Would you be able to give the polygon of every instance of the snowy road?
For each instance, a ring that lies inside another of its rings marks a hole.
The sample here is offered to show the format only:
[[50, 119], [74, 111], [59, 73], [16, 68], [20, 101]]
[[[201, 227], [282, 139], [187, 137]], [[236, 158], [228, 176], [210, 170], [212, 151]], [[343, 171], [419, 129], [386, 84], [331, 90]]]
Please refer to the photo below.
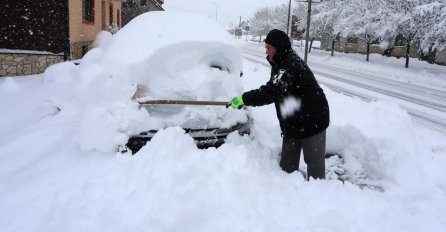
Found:
[[[416, 122], [430, 128], [446, 133], [446, 91], [440, 86], [428, 85], [424, 85], [396, 80], [380, 75], [357, 71], [350, 67], [330, 65], [319, 61], [312, 60], [310, 55], [309, 60], [309, 65], [319, 82], [335, 91], [340, 92], [346, 95], [358, 97], [366, 101], [387, 100], [395, 103], [406, 109]], [[250, 43], [242, 44], [242, 49], [243, 55], [246, 60], [270, 67], [269, 63], [266, 61], [264, 51], [263, 45]]]

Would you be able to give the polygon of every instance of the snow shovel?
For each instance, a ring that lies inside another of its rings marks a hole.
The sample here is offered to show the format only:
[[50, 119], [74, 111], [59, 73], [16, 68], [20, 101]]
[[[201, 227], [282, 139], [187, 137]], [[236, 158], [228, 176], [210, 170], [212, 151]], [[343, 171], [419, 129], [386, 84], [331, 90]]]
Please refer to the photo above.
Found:
[[203, 101], [185, 100], [150, 100], [146, 101], [136, 101], [141, 105], [163, 105], [170, 104], [189, 105], [207, 105], [222, 106], [226, 106], [227, 104], [227, 102], [217, 101]]

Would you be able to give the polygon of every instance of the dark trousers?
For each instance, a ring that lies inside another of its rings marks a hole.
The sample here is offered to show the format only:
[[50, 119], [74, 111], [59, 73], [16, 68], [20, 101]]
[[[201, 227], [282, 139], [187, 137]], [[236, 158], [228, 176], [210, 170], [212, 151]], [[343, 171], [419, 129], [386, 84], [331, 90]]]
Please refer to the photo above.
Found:
[[326, 131], [324, 130], [323, 132], [307, 138], [301, 139], [285, 136], [283, 138], [282, 150], [280, 163], [280, 167], [286, 172], [291, 173], [298, 170], [301, 151], [303, 149], [304, 160], [307, 165], [307, 174], [308, 178], [310, 177], [322, 179], [325, 179], [325, 158], [326, 136]]

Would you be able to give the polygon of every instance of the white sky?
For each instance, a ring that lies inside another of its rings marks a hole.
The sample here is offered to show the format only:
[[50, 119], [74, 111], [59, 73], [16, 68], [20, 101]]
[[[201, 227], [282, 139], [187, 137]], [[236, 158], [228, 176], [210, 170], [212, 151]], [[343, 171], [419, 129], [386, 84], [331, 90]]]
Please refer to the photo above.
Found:
[[195, 13], [214, 19], [216, 18], [216, 9], [217, 11], [217, 20], [221, 25], [226, 27], [238, 24], [241, 15], [243, 21], [252, 17], [255, 11], [261, 7], [268, 6], [273, 6], [288, 3], [288, 0], [165, 0], [163, 7], [166, 11], [183, 11]]

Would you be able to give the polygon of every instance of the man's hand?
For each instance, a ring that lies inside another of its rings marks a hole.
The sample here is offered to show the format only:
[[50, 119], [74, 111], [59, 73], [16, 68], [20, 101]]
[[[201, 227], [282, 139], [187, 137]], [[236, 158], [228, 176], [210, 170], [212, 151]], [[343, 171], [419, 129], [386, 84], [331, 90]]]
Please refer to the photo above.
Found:
[[237, 96], [233, 98], [232, 97], [232, 101], [231, 99], [226, 105], [226, 109], [227, 108], [230, 106], [235, 109], [241, 109], [244, 104], [242, 96]]

